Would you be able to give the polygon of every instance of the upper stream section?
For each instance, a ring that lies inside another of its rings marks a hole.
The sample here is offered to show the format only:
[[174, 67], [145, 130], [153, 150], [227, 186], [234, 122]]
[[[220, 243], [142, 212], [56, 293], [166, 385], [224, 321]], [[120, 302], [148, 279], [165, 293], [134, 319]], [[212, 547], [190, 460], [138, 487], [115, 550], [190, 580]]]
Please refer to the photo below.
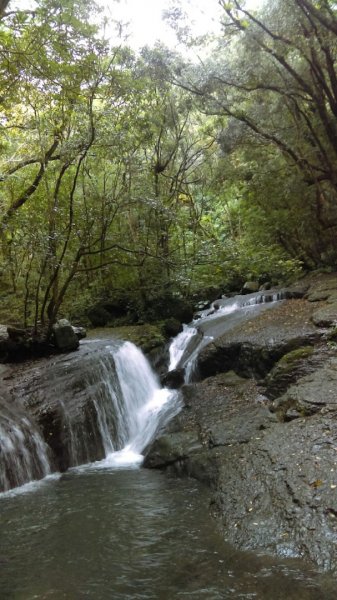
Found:
[[211, 342], [237, 326], [255, 317], [264, 311], [271, 308], [287, 297], [287, 293], [281, 292], [262, 292], [257, 294], [239, 295], [232, 298], [222, 298], [213, 302], [209, 308], [197, 313], [192, 323], [184, 326], [183, 330], [173, 341], [170, 347], [170, 359], [169, 370], [184, 368], [185, 372], [185, 382], [191, 381], [197, 369], [197, 357], [201, 350]]

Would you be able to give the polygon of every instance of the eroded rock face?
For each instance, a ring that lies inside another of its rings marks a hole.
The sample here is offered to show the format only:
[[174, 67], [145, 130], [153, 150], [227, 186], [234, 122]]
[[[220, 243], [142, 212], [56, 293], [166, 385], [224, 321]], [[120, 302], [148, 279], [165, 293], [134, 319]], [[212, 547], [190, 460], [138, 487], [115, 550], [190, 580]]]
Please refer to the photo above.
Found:
[[331, 427], [331, 415], [315, 415], [309, 424], [306, 419], [299, 419], [286, 425], [278, 424], [262, 432], [245, 445], [234, 445], [217, 451], [218, 477], [214, 497], [214, 506], [223, 524], [226, 538], [240, 546], [266, 549], [285, 556], [304, 556], [325, 569], [337, 570], [337, 559], [335, 551], [337, 540], [337, 514], [336, 487], [337, 483], [336, 454], [333, 441], [337, 432], [335, 427]]

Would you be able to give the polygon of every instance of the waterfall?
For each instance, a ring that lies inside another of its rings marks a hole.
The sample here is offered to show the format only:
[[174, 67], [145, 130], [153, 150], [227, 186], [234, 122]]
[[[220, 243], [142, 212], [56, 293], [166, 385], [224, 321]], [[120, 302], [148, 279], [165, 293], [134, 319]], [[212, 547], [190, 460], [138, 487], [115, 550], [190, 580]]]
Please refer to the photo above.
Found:
[[[177, 391], [161, 387], [159, 381], [142, 352], [132, 343], [108, 340], [82, 343], [79, 351], [47, 362], [43, 370], [39, 369], [31, 387], [18, 400], [17, 404], [20, 410], [11, 410], [5, 400], [0, 405], [0, 491], [21, 485], [26, 482], [44, 477], [54, 469], [64, 472], [67, 468], [97, 461], [114, 465], [137, 464], [142, 461], [142, 453], [160, 430], [180, 409], [180, 397]], [[282, 296], [269, 293], [216, 300], [208, 310], [200, 312], [197, 318], [172, 342], [170, 350], [170, 370], [184, 369], [186, 383], [195, 377], [198, 356], [202, 348], [237, 325], [249, 319]]]
[[[42, 479], [53, 470], [65, 471], [70, 467], [101, 461], [102, 465], [134, 465], [142, 463], [142, 453], [158, 432], [181, 408], [178, 391], [162, 388], [149, 363], [141, 351], [133, 343], [108, 341], [84, 343], [80, 351], [48, 362], [42, 372], [37, 366], [37, 377], [22, 399], [22, 405], [11, 411], [8, 402], [2, 401], [0, 405], [0, 491], [5, 491], [30, 481]], [[30, 410], [34, 416], [34, 422], [29, 414]], [[53, 459], [50, 467], [49, 453]]]
[[106, 371], [106, 358], [100, 357], [99, 376], [105, 371], [105, 384], [100, 397], [95, 398], [95, 405], [98, 417], [98, 423], [105, 449], [106, 463], [113, 464], [127, 464], [141, 462], [143, 457], [141, 453], [153, 439], [158, 431], [179, 409], [178, 392], [162, 388], [148, 361], [139, 348], [130, 342], [126, 342], [117, 349], [108, 346], [107, 349], [114, 363], [115, 369], [110, 371], [109, 376]]
[[169, 353], [170, 359], [168, 371], [176, 369], [181, 361], [192, 338], [194, 338], [198, 333], [197, 329], [192, 324], [191, 326], [184, 324], [183, 330], [172, 342], [169, 349]]
[[48, 448], [43, 440], [39, 431], [32, 421], [26, 416], [22, 416], [18, 406], [15, 412], [7, 406], [3, 405], [0, 414], [0, 490], [5, 491], [24, 484], [35, 479], [40, 479], [46, 476], [50, 473], [51, 469], [48, 456]]
[[172, 342], [169, 350], [170, 358], [169, 371], [176, 369], [184, 369], [184, 380], [187, 384], [197, 377], [198, 370], [197, 365], [199, 352], [218, 337], [230, 330], [235, 326], [254, 316], [272, 306], [272, 304], [288, 297], [287, 292], [262, 292], [257, 294], [239, 295], [232, 298], [222, 298], [213, 302], [208, 309], [198, 312], [191, 324], [184, 326], [183, 330]]

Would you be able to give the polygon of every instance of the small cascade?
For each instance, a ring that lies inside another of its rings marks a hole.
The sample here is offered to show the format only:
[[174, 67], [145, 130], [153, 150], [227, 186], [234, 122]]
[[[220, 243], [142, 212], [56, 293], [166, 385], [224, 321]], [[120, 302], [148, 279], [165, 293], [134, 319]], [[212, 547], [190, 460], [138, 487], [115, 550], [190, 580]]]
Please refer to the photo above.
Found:
[[239, 295], [232, 298], [222, 298], [213, 302], [208, 309], [198, 312], [190, 325], [184, 325], [184, 329], [173, 341], [170, 347], [170, 358], [169, 371], [177, 369], [184, 369], [184, 383], [189, 383], [198, 377], [198, 356], [201, 350], [218, 337], [229, 331], [235, 326], [249, 319], [270, 307], [274, 303], [290, 297], [288, 291], [281, 292], [261, 292], [257, 294]]
[[177, 412], [177, 393], [161, 387], [159, 380], [152, 370], [149, 363], [141, 351], [132, 343], [126, 342], [117, 352], [114, 356], [117, 374], [123, 398], [123, 428], [124, 436], [123, 443], [125, 447], [139, 455], [153, 438], [157, 431]]
[[92, 389], [94, 393], [93, 400], [97, 418], [97, 425], [104, 450], [104, 454], [109, 463], [123, 464], [133, 462], [140, 462], [142, 458], [141, 453], [152, 440], [158, 431], [179, 409], [179, 404], [177, 392], [162, 388], [148, 361], [139, 348], [128, 341], [119, 346], [108, 345], [95, 362], [95, 368], [87, 370], [86, 377], [86, 383], [88, 390]]
[[108, 345], [95, 362], [95, 369], [90, 369], [86, 376], [86, 383], [88, 387], [94, 390], [93, 402], [97, 418], [97, 425], [104, 450], [105, 457], [111, 460], [116, 452], [130, 453], [138, 456], [141, 461], [140, 454], [151, 441], [157, 432], [177, 410], [178, 400], [176, 391], [162, 388], [148, 361], [139, 348], [128, 341], [119, 346]]
[[168, 370], [170, 371], [176, 369], [181, 361], [188, 346], [190, 342], [198, 333], [197, 329], [192, 325], [184, 325], [183, 327], [183, 331], [173, 340], [170, 346], [169, 351], [170, 361]]
[[0, 491], [6, 491], [14, 487], [20, 486], [30, 481], [40, 479], [48, 475], [51, 470], [48, 455], [48, 448], [35, 425], [28, 417], [14, 411], [5, 405], [1, 407], [0, 418]]
[[191, 325], [185, 325], [183, 330], [172, 342], [169, 350], [170, 354], [170, 358], [169, 371], [183, 367], [185, 368], [184, 379], [185, 383], [189, 383], [193, 379], [196, 374], [197, 368], [197, 358], [200, 350], [213, 340], [212, 336], [203, 335], [194, 324], [197, 322], [193, 321]]

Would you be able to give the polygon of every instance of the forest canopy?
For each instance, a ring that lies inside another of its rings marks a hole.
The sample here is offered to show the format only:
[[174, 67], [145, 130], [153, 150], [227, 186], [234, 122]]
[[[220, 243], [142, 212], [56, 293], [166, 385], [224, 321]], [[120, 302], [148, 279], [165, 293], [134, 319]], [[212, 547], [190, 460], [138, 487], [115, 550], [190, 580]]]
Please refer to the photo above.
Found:
[[[222, 27], [217, 38], [187, 39], [189, 46], [204, 44], [203, 58], [197, 61], [158, 44], [135, 53], [117, 32], [114, 40], [104, 32], [102, 9], [91, 0], [37, 0], [34, 10], [21, 10], [4, 1], [0, 3], [0, 157], [1, 254], [0, 289], [3, 318], [38, 328], [39, 324], [49, 326], [63, 315], [78, 319], [103, 298], [132, 305], [141, 317], [151, 303], [164, 296], [190, 298], [201, 289], [214, 286], [225, 291], [238, 290], [246, 278], [275, 283], [304, 269], [335, 268], [337, 255], [337, 71], [337, 4], [329, 0], [268, 0], [259, 11], [246, 9], [245, 2], [220, 0]], [[169, 16], [178, 31], [181, 26], [179, 10]]]

